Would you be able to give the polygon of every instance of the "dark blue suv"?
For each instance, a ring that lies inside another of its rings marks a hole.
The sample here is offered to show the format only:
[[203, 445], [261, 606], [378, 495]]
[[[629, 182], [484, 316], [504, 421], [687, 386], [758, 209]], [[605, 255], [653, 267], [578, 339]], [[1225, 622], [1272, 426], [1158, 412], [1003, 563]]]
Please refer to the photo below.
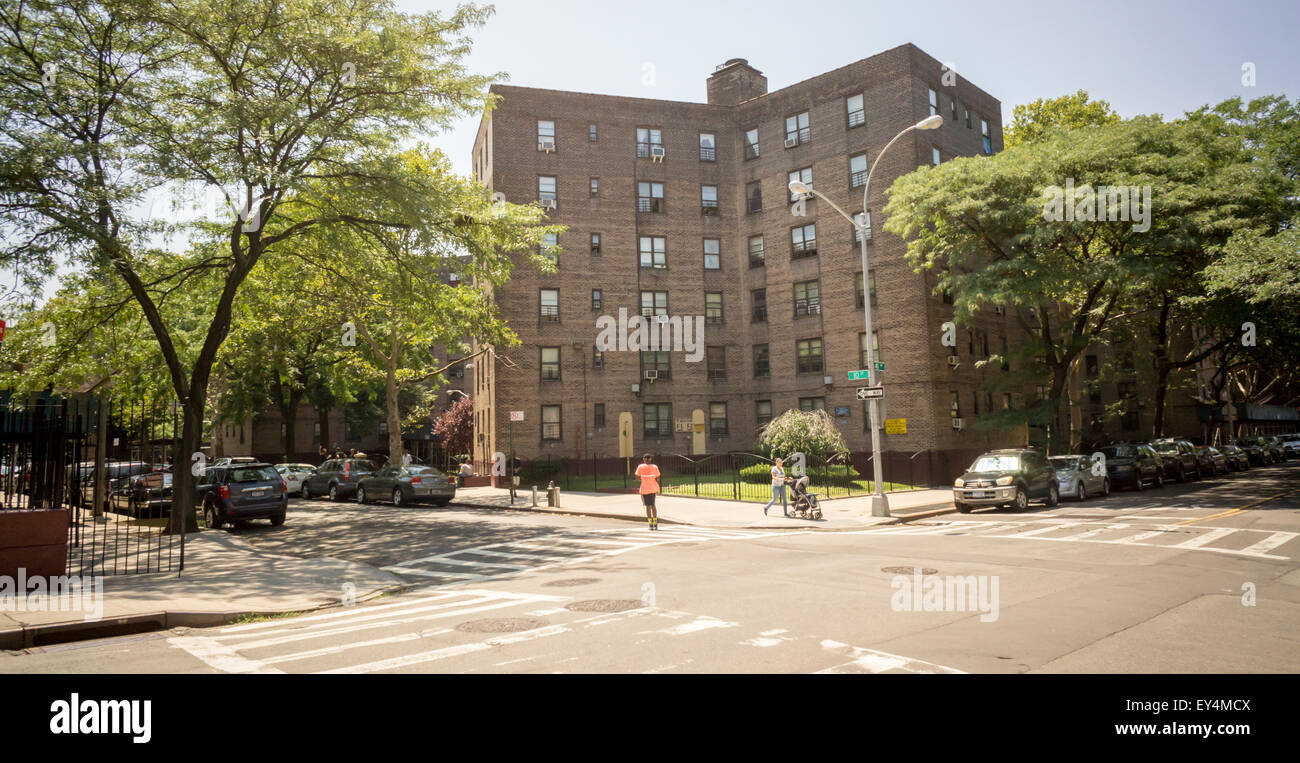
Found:
[[271, 464], [264, 463], [237, 463], [207, 468], [197, 484], [196, 504], [201, 506], [208, 528], [218, 529], [231, 522], [266, 518], [274, 525], [282, 525], [286, 518], [288, 497], [286, 484]]

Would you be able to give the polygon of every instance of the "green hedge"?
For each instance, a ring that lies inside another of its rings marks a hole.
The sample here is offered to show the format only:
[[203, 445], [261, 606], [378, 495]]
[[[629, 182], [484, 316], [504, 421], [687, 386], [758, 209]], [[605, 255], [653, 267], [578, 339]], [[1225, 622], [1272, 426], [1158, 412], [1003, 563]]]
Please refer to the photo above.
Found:
[[[832, 485], [840, 487], [846, 487], [852, 482], [860, 479], [861, 475], [850, 465], [844, 464], [833, 464], [825, 466], [809, 467], [807, 471], [814, 487], [820, 485]], [[771, 477], [770, 472], [771, 464], [762, 463], [740, 469], [741, 480], [748, 484], [770, 484]]]

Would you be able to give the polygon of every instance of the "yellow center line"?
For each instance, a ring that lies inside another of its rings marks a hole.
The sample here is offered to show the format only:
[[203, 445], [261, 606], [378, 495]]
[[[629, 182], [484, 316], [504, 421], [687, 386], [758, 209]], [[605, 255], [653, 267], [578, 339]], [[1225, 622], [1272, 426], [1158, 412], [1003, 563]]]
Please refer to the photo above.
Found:
[[1178, 525], [1184, 525], [1207, 521], [1213, 519], [1234, 516], [1243, 513], [1252, 508], [1292, 494], [1298, 491], [1293, 490], [1282, 493], [1239, 507], [1204, 517], [1175, 523]]

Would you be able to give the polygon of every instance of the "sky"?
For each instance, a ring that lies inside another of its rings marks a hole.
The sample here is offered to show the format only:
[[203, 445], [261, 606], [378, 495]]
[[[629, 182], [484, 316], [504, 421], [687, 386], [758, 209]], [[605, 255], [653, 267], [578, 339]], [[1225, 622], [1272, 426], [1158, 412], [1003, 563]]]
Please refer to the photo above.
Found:
[[[479, 74], [504, 73], [513, 85], [616, 95], [704, 102], [706, 77], [724, 60], [743, 57], [767, 76], [770, 92], [910, 41], [1001, 101], [1005, 124], [1016, 104], [1085, 90], [1096, 99], [1106, 99], [1123, 116], [1158, 113], [1167, 118], [1238, 95], [1247, 99], [1273, 93], [1300, 98], [1300, 0], [1189, 2], [1158, 0], [1051, 2], [975, 0], [906, 2], [673, 0], [499, 0], [494, 17], [476, 33], [468, 67]], [[431, 142], [450, 156], [457, 170], [469, 175], [478, 117], [466, 119]], [[449, 11], [453, 4], [426, 0], [397, 0], [405, 11]], [[1254, 63], [1255, 86], [1242, 85], [1242, 66]], [[646, 84], [647, 65], [653, 66], [653, 85]]]

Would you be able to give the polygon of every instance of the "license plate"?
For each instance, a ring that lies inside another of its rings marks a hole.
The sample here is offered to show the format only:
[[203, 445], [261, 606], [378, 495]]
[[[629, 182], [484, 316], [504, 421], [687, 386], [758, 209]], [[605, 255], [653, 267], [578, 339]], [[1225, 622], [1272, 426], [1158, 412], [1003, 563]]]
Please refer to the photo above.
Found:
[[264, 490], [253, 491], [250, 495], [256, 498], [264, 497], [268, 492]]
[[974, 491], [968, 494], [972, 498], [990, 498], [994, 496], [993, 492], [985, 491]]

